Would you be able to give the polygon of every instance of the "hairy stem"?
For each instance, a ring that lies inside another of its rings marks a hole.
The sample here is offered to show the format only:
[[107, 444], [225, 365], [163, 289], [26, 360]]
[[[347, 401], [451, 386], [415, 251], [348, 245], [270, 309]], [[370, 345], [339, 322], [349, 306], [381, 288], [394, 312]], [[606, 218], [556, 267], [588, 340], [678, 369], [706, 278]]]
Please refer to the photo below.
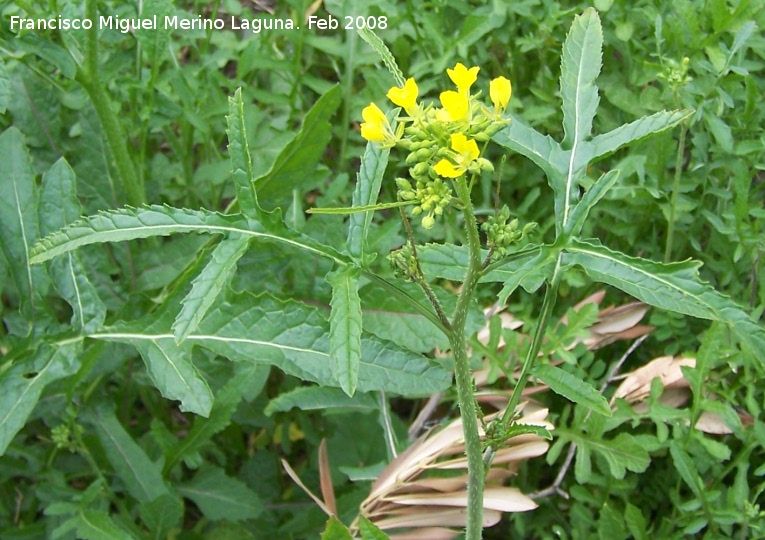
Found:
[[[98, 30], [96, 25], [87, 31], [84, 68], [78, 71], [77, 78], [87, 92], [92, 102], [100, 123], [110, 151], [114, 159], [117, 173], [129, 204], [135, 206], [143, 205], [146, 200], [143, 186], [131, 160], [125, 135], [115, 113], [111, 107], [111, 103], [100, 77], [98, 51]], [[97, 20], [96, 0], [86, 0], [86, 16], [91, 20]]]
[[468, 463], [467, 512], [466, 540], [478, 540], [482, 537], [483, 503], [485, 472], [482, 454], [482, 445], [478, 425], [478, 412], [475, 400], [465, 333], [465, 327], [469, 305], [473, 298], [474, 291], [481, 271], [480, 244], [477, 225], [470, 198], [470, 193], [465, 177], [455, 180], [457, 195], [464, 204], [463, 212], [465, 223], [470, 260], [463, 284], [452, 319], [449, 337], [453, 355], [455, 378], [465, 441], [465, 450]]

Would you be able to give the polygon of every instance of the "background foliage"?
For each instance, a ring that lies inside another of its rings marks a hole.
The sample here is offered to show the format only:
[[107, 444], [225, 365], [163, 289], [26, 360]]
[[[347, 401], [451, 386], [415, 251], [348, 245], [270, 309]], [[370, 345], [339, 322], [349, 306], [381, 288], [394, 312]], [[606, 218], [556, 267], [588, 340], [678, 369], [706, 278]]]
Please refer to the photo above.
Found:
[[[216, 256], [224, 266], [243, 246], [234, 238], [224, 249], [200, 234], [86, 247], [23, 276], [21, 245], [4, 239], [0, 268], [3, 298], [0, 378], [17, 389], [0, 397], [5, 453], [0, 459], [0, 538], [73, 538], [131, 538], [317, 537], [326, 517], [283, 472], [278, 459], [285, 458], [315, 492], [319, 492], [317, 447], [326, 438], [341, 520], [350, 524], [376, 473], [390, 458], [389, 438], [404, 448], [407, 428], [421, 406], [417, 401], [360, 390], [352, 400], [333, 387], [305, 395], [300, 367], [272, 369], [258, 363], [221, 361], [233, 352], [196, 348], [189, 383], [165, 400], [156, 388], [152, 360], [164, 351], [134, 339], [66, 341], [78, 332], [93, 333], [104, 324], [124, 334], [178, 320], [164, 309], [171, 297], [182, 298], [203, 266]], [[5, 239], [22, 234], [14, 229], [16, 207], [27, 208], [30, 243], [81, 215], [141, 202], [224, 211], [236, 195], [227, 143], [231, 131], [229, 98], [241, 86], [242, 114], [263, 209], [281, 208], [289, 223], [307, 237], [341, 247], [347, 235], [342, 216], [305, 217], [308, 206], [350, 205], [363, 144], [357, 129], [361, 107], [380, 98], [394, 82], [373, 51], [352, 31], [103, 32], [97, 63], [109, 111], [119, 122], [125, 154], [145, 195], [132, 194], [99, 119], [98, 101], [80, 73], [85, 37], [75, 32], [9, 32], [10, 15], [83, 14], [79, 3], [12, 2], [3, 7], [0, 76], [0, 163], [28, 162], [31, 169], [3, 172], [0, 211]], [[685, 125], [613, 154], [593, 168], [622, 170], [618, 182], [582, 232], [614, 249], [655, 260], [701, 259], [703, 277], [759, 318], [765, 306], [763, 251], [765, 41], [763, 1], [621, 2], [598, 1], [605, 41], [596, 134], [662, 109], [695, 109]], [[762, 365], [748, 360], [724, 331], [705, 332], [709, 323], [655, 310], [649, 316], [655, 330], [622, 366], [626, 372], [660, 355], [685, 353], [698, 358], [700, 366], [686, 373], [694, 392], [693, 407], [679, 412], [660, 405], [653, 391], [649, 411], [639, 415], [622, 406], [610, 419], [588, 414], [555, 395], [544, 396], [558, 437], [547, 458], [528, 461], [515, 483], [525, 492], [541, 491], [553, 482], [571, 440], [580, 447], [573, 467], [559, 487], [571, 497], [546, 496], [534, 512], [515, 515], [488, 532], [486, 537], [567, 538], [668, 538], [691, 534], [712, 538], [755, 538], [765, 534], [765, 480]], [[407, 76], [415, 76], [424, 94], [443, 87], [444, 70], [459, 61], [480, 66], [482, 79], [504, 75], [513, 81], [512, 113], [542, 132], [562, 140], [558, 84], [561, 45], [574, 15], [590, 5], [541, 1], [461, 2], [380, 1], [367, 14], [388, 16], [388, 29], [380, 32]], [[278, 244], [261, 244], [234, 263], [239, 271], [214, 286], [249, 294], [211, 307], [210, 328], [244, 317], [301, 316], [317, 329], [324, 325], [333, 292], [324, 277], [332, 268], [325, 259], [298, 257]], [[365, 329], [378, 339], [394, 341], [407, 353], [427, 353], [446, 343], [425, 321], [396, 316], [403, 308], [369, 283], [359, 291]], [[537, 241], [553, 238], [552, 195], [540, 171], [523, 157], [510, 153], [502, 171], [502, 199], [522, 222], [538, 221]], [[300, 22], [317, 5], [292, 0], [279, 5], [158, 1], [143, 6], [158, 13], [260, 17], [264, 8]], [[626, 345], [595, 352], [573, 349], [577, 373], [599, 388]], [[396, 213], [379, 212], [373, 219], [371, 248], [384, 275], [384, 255], [404, 243]], [[561, 287], [558, 318], [590, 291], [586, 274], [568, 272]], [[734, 433], [709, 436], [688, 427], [704, 409], [720, 413]], [[453, 215], [443, 226], [415, 231], [419, 242], [461, 241], [461, 225]], [[540, 308], [538, 296], [519, 289], [509, 300], [511, 313], [531, 322]], [[32, 175], [38, 181], [25, 206], [11, 203], [13, 180]], [[352, 2], [323, 2], [315, 14], [358, 14]], [[477, 213], [493, 213], [492, 184], [478, 186]], [[135, 3], [103, 2], [100, 11], [135, 17]], [[423, 395], [444, 387], [435, 370], [431, 388], [402, 388], [399, 394]], [[394, 182], [384, 180], [381, 200], [394, 200]], [[78, 275], [77, 294], [66, 288], [66, 275]], [[640, 442], [639, 450], [620, 444], [628, 434]], [[609, 289], [608, 300], [621, 304], [629, 298]], [[742, 425], [737, 412], [747, 412], [755, 423]], [[485, 305], [499, 292], [488, 287]], [[79, 308], [71, 304], [74, 297], [88, 300]], [[56, 335], [56, 348], [41, 338]]]

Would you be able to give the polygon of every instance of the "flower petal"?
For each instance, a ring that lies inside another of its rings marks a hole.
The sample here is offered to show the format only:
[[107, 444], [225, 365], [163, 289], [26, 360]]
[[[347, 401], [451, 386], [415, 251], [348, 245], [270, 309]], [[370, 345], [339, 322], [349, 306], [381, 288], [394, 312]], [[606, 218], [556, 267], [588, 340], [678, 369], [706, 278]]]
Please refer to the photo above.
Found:
[[371, 103], [362, 110], [362, 116], [365, 122], [370, 123], [385, 124], [389, 123], [384, 113], [375, 103]]
[[445, 159], [441, 159], [434, 167], [434, 171], [439, 175], [443, 177], [450, 178], [457, 178], [462, 175], [464, 171], [461, 170], [454, 166], [452, 163]]
[[494, 79], [490, 82], [490, 97], [497, 111], [504, 111], [507, 106], [512, 94], [512, 86], [510, 80], [502, 76]]
[[457, 87], [460, 93], [465, 95], [469, 94], [469, 90], [472, 85], [477, 79], [477, 75], [480, 69], [479, 67], [466, 68], [463, 64], [458, 62], [453, 69], [447, 69], [447, 73], [452, 81]]
[[410, 78], [406, 80], [403, 88], [397, 87], [391, 87], [386, 96], [396, 105], [402, 107], [409, 113], [410, 113], [416, 109], [416, 102], [419, 90], [417, 85], [413, 78]]
[[468, 98], [463, 94], [452, 91], [445, 91], [440, 94], [440, 100], [444, 109], [445, 109], [452, 121], [458, 121], [466, 118], [468, 115], [470, 107]]

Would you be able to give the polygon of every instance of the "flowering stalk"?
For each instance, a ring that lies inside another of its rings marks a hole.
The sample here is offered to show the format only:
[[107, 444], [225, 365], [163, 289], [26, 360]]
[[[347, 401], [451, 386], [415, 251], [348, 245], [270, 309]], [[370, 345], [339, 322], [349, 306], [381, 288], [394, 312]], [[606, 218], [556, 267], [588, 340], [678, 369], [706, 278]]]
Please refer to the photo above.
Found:
[[[452, 207], [459, 209], [464, 216], [469, 262], [455, 309], [450, 320], [445, 316], [442, 307], [422, 274], [408, 217], [399, 206], [410, 243], [389, 256], [393, 268], [401, 277], [416, 282], [424, 291], [436, 313], [442, 329], [449, 339], [453, 356], [455, 381], [462, 422], [468, 468], [466, 534], [467, 540], [478, 540], [482, 537], [485, 473], [482, 442], [479, 427], [479, 412], [475, 399], [465, 330], [468, 311], [483, 267], [479, 229], [471, 199], [471, 189], [483, 172], [493, 172], [493, 165], [481, 156], [478, 143], [488, 143], [492, 135], [508, 124], [503, 114], [511, 96], [510, 81], [501, 76], [490, 83], [491, 108], [479, 102], [471, 92], [480, 68], [459, 64], [446, 72], [457, 89], [442, 92], [439, 97], [441, 107], [418, 103], [418, 85], [410, 78], [387, 92], [387, 98], [404, 111], [395, 130], [383, 110], [371, 102], [362, 112], [361, 136], [369, 141], [388, 147], [402, 147], [407, 150], [408, 177], [396, 178], [398, 201], [412, 207], [411, 214], [415, 216], [422, 214], [421, 224], [424, 229], [431, 229], [439, 216]], [[504, 207], [502, 215], [484, 226], [492, 253], [506, 253], [503, 248], [526, 233], [516, 231], [517, 219], [508, 224], [509, 210]]]

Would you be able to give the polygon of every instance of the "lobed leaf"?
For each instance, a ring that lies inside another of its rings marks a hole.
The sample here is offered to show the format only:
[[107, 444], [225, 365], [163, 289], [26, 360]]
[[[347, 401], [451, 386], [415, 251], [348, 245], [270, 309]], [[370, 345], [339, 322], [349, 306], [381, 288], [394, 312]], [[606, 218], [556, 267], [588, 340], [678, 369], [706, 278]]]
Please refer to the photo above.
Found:
[[738, 337], [751, 348], [755, 356], [762, 362], [765, 357], [765, 330], [751, 319], [744, 311], [729, 298], [716, 291], [712, 286], [700, 280], [698, 272], [701, 263], [693, 261], [665, 264], [625, 255], [611, 250], [601, 245], [597, 241], [573, 240], [565, 249], [564, 264], [579, 264], [591, 278], [613, 286], [650, 305], [691, 316], [719, 321], [727, 324]]
[[356, 389], [361, 352], [362, 318], [361, 305], [358, 291], [360, 271], [352, 266], [343, 270], [330, 273], [326, 278], [332, 288], [331, 309], [329, 320], [330, 325], [329, 342], [334, 375], [341, 387], [349, 396], [353, 396]]
[[247, 251], [251, 238], [238, 234], [232, 234], [217, 245], [213, 251], [210, 260], [201, 272], [194, 278], [191, 289], [182, 301], [182, 307], [173, 324], [172, 328], [177, 344], [183, 342], [197, 327], [217, 298], [236, 271], [237, 262]]
[[126, 207], [86, 217], [40, 240], [31, 251], [31, 263], [37, 264], [85, 245], [110, 242], [117, 242], [155, 236], [164, 236], [183, 233], [236, 234], [293, 247], [313, 254], [329, 258], [342, 265], [348, 264], [348, 258], [315, 240], [278, 224], [272, 224], [273, 231], [268, 230], [258, 221], [246, 218], [240, 214], [226, 215], [206, 210], [180, 209], [166, 206], [152, 205], [139, 208]]
[[590, 155], [590, 160], [606, 156], [616, 151], [620, 148], [649, 136], [674, 127], [693, 114], [693, 110], [677, 110], [675, 111], [661, 111], [621, 126], [607, 133], [595, 136], [587, 145]]

